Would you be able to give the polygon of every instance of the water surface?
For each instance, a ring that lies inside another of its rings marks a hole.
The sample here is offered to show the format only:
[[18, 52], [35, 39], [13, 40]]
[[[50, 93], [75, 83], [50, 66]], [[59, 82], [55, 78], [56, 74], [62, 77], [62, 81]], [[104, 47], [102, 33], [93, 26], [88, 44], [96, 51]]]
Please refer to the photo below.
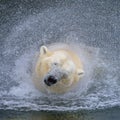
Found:
[[[95, 1], [89, 0], [61, 1], [41, 1], [28, 0], [21, 2], [17, 0], [9, 1], [5, 1], [1, 0], [0, 3], [0, 43], [0, 109], [6, 111], [4, 110], [29, 111], [36, 111], [45, 110], [49, 111], [53, 110], [58, 111], [65, 111], [88, 110], [103, 109], [104, 111], [102, 114], [106, 115], [106, 111], [105, 108], [108, 109], [112, 107], [120, 107], [120, 73], [119, 75], [120, 67], [119, 68], [120, 60], [120, 26], [120, 7], [119, 9], [120, 4], [119, 0], [107, 0]], [[45, 45], [55, 43], [53, 42], [58, 42], [70, 44], [70, 43], [74, 43], [88, 51], [92, 51], [93, 59], [87, 59], [87, 62], [85, 62], [89, 67], [89, 73], [90, 77], [85, 78], [89, 81], [95, 81], [87, 87], [83, 93], [80, 92], [81, 89], [76, 89], [76, 92], [72, 92], [72, 91], [67, 94], [61, 96], [51, 95], [47, 96], [41, 93], [36, 89], [32, 83], [31, 76], [31, 66], [34, 59], [34, 55], [39, 51], [39, 47], [44, 44]], [[109, 111], [114, 112], [116, 116], [120, 116], [117, 114], [120, 109], [113, 109]], [[91, 61], [93, 66], [89, 66]], [[90, 68], [94, 68], [92, 73]]]

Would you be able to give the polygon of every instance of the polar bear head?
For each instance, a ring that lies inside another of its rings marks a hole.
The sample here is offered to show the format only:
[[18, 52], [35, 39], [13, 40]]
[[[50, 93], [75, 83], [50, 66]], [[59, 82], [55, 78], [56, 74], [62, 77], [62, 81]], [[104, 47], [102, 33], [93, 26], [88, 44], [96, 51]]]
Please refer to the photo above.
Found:
[[[60, 49], [51, 51], [45, 46], [42, 46], [40, 49], [40, 54], [36, 67], [36, 71], [38, 78], [45, 82], [44, 83], [47, 87], [52, 88], [52, 91], [55, 91], [55, 89], [59, 89], [59, 92], [61, 88], [65, 90], [64, 86], [65, 87], [66, 85], [66, 89], [69, 85], [69, 87], [81, 78], [83, 74], [83, 70], [81, 66], [80, 66], [78, 62], [80, 62], [79, 60], [75, 60], [79, 58], [77, 57], [72, 54], [75, 54], [70, 52], [70, 51], [64, 49]], [[76, 57], [76, 58], [73, 59], [73, 57]]]

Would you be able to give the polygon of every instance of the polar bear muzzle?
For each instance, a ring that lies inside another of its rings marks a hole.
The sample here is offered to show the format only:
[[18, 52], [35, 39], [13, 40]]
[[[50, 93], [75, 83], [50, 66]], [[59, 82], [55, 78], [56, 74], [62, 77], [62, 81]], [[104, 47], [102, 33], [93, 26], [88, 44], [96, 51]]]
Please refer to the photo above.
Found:
[[44, 78], [44, 82], [47, 86], [51, 86], [55, 84], [59, 81], [63, 79], [63, 78], [67, 78], [68, 74], [69, 73], [59, 67], [55, 66], [52, 66], [51, 70], [46, 74]]

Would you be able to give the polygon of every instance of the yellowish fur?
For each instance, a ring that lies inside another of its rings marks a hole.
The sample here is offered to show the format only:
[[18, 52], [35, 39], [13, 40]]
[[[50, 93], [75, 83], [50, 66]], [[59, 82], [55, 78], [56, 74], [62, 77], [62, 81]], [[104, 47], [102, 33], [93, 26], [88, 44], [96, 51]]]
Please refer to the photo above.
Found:
[[[43, 92], [58, 93], [64, 93], [72, 89], [77, 82], [78, 84], [78, 82], [83, 75], [84, 71], [83, 70], [83, 66], [81, 61], [77, 54], [73, 52], [74, 51], [68, 49], [64, 49], [48, 50], [48, 48], [44, 46], [43, 45], [40, 49], [40, 54], [37, 61], [35, 69], [35, 72], [33, 80], [35, 84], [35, 85], [39, 90]], [[58, 63], [60, 68], [61, 69], [67, 72], [68, 74], [67, 78], [64, 78], [59, 81], [55, 84], [51, 86], [47, 86], [44, 82], [44, 77], [50, 70], [53, 63]]]

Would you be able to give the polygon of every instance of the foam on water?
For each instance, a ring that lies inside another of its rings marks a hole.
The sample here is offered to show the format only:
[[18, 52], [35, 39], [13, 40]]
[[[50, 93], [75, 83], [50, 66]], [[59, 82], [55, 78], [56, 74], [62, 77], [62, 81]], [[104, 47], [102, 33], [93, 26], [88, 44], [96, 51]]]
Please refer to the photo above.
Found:
[[[12, 69], [11, 74], [12, 80], [18, 83], [18, 85], [16, 86], [12, 86], [8, 92], [7, 95], [8, 98], [3, 101], [3, 105], [8, 107], [5, 109], [36, 110], [59, 110], [57, 111], [65, 110], [69, 110], [88, 109], [92, 109], [104, 107], [109, 106], [113, 106], [119, 103], [118, 101], [119, 96], [116, 96], [120, 93], [116, 93], [119, 89], [116, 81], [116, 77], [114, 77], [114, 73], [110, 74], [109, 69], [111, 72], [114, 70], [109, 68], [109, 62], [105, 63], [105, 62], [102, 58], [101, 60], [100, 50], [96, 48], [89, 47], [85, 45], [72, 43], [73, 44], [69, 44], [69, 47], [73, 49], [74, 51], [78, 52], [83, 63], [84, 64], [85, 74], [84, 78], [81, 80], [79, 84], [74, 90], [67, 93], [63, 95], [53, 95], [51, 94], [47, 95], [43, 94], [35, 88], [33, 83], [32, 80], [32, 75], [34, 62], [36, 59], [35, 55], [39, 53], [38, 52], [37, 50], [31, 48], [29, 51], [24, 53], [15, 60], [15, 64]], [[50, 49], [52, 49], [57, 47], [61, 48], [68, 47], [67, 45], [61, 44], [57, 43], [59, 44], [48, 45]]]
[[[120, 77], [118, 73], [119, 69], [119, 62], [118, 57], [113, 54], [114, 51], [111, 51], [107, 48], [99, 48], [100, 45], [96, 43], [97, 44], [91, 44], [88, 38], [90, 37], [85, 34], [95, 27], [90, 29], [86, 30], [86, 26], [83, 26], [83, 32], [81, 29], [83, 23], [84, 25], [84, 17], [80, 16], [74, 11], [67, 8], [60, 8], [58, 9], [49, 9], [39, 14], [31, 16], [27, 18], [17, 25], [15, 25], [7, 37], [4, 46], [2, 55], [1, 66], [0, 70], [2, 71], [1, 75], [0, 94], [0, 109], [25, 110], [53, 110], [62, 111], [69, 110], [92, 109], [103, 108], [105, 107], [120, 106], [120, 84], [119, 79]], [[37, 55], [39, 51], [39, 47], [44, 44], [52, 49], [56, 47], [66, 47], [65, 43], [72, 49], [77, 52], [83, 62], [85, 69], [85, 74], [84, 78], [80, 81], [79, 85], [73, 90], [63, 95], [51, 95], [53, 94], [46, 95], [37, 90], [34, 86], [32, 79], [32, 74], [34, 63], [36, 59], [36, 55]], [[62, 43], [64, 44], [52, 44], [56, 42]], [[111, 55], [116, 59], [110, 59]], [[87, 39], [83, 38], [84, 36], [88, 37]], [[79, 22], [81, 23], [79, 27]], [[98, 28], [99, 31], [99, 25]]]

